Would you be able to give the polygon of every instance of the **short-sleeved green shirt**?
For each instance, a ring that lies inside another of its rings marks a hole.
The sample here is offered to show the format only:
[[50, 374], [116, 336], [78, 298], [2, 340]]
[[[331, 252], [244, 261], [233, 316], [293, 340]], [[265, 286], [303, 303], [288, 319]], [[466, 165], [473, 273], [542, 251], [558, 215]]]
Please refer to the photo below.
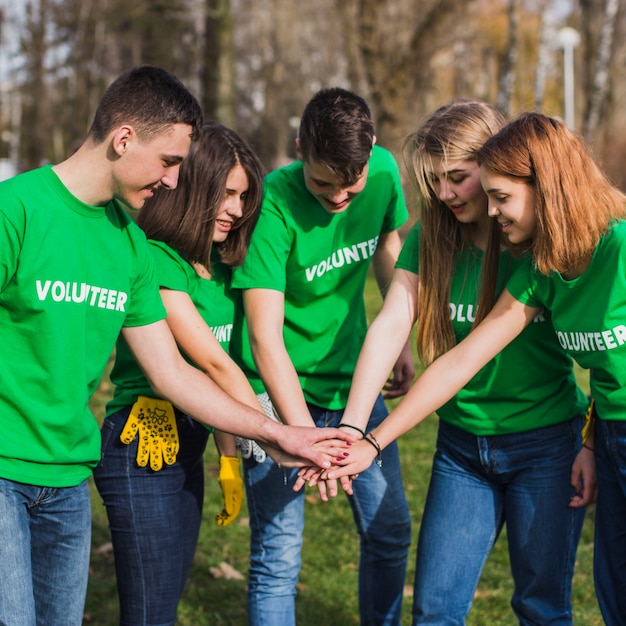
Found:
[[[576, 385], [571, 358], [563, 351], [556, 338], [549, 315], [547, 311], [540, 315], [515, 340], [478, 372], [465, 387], [437, 411], [441, 419], [477, 436], [500, 435], [526, 431], [563, 422], [585, 411], [588, 403], [585, 395]], [[454, 275], [451, 282], [450, 310], [453, 327], [458, 343], [470, 333], [474, 319], [480, 290], [480, 279], [483, 257], [482, 251], [471, 244], [456, 254]], [[419, 224], [409, 233], [396, 267], [419, 274]], [[501, 256], [499, 284], [500, 291], [508, 274], [521, 263], [504, 251]]]
[[[155, 266], [156, 280], [161, 288], [187, 293], [198, 311], [224, 349], [228, 351], [232, 331], [235, 305], [235, 295], [230, 288], [231, 268], [220, 262], [218, 253], [214, 251], [211, 268], [211, 280], [200, 277], [191, 264], [165, 243], [151, 240], [149, 244]], [[115, 384], [114, 396], [107, 405], [107, 416], [135, 403], [139, 395], [154, 396], [151, 387], [122, 337], [119, 337], [116, 347], [116, 359], [110, 378]]]
[[557, 273], [546, 276], [536, 271], [530, 261], [520, 268], [507, 283], [507, 288], [516, 299], [530, 306], [544, 306], [552, 311], [553, 324], [560, 344], [582, 367], [590, 369], [590, 386], [599, 417], [608, 420], [626, 420], [626, 221], [617, 221], [599, 243], [587, 268], [581, 276], [572, 280], [567, 280]]
[[[265, 179], [265, 194], [259, 221], [254, 231], [247, 256], [242, 266], [234, 272], [233, 287], [242, 289], [259, 288], [281, 291], [285, 295], [284, 339], [286, 348], [299, 378], [306, 400], [318, 406], [333, 410], [345, 408], [353, 373], [366, 330], [366, 318], [363, 294], [367, 273], [381, 233], [394, 231], [405, 222], [408, 216], [395, 160], [388, 151], [375, 145], [370, 160], [366, 186], [352, 201], [345, 212], [330, 214], [306, 188], [301, 160], [271, 173]], [[265, 390], [253, 362], [244, 326], [236, 323], [231, 349], [258, 394]]]
[[153, 266], [144, 235], [115, 201], [103, 207], [88, 206], [69, 193], [50, 166], [25, 173], [0, 184], [0, 326], [3, 344], [0, 356], [0, 477], [40, 486], [65, 487], [77, 485], [90, 475], [92, 469], [99, 461], [101, 448], [99, 427], [88, 407], [88, 401], [99, 382], [122, 327], [145, 325], [164, 318], [165, 313], [154, 278]]

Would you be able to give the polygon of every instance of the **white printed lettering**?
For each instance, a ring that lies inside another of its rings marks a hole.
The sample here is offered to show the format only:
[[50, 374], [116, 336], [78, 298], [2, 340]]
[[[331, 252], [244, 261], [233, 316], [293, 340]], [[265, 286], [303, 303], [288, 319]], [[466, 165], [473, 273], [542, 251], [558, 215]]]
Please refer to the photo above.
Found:
[[37, 279], [35, 283], [37, 296], [40, 301], [44, 301], [50, 298], [55, 302], [64, 302], [78, 304], [84, 303], [91, 307], [104, 308], [117, 311], [125, 312], [125, 304], [128, 299], [128, 293], [101, 287], [92, 286], [85, 283], [56, 281], [47, 280], [43, 281]]

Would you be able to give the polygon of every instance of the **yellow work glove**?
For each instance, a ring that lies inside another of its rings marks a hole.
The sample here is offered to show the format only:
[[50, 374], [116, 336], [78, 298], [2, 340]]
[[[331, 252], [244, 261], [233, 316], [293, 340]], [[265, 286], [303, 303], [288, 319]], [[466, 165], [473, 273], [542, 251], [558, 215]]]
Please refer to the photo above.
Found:
[[151, 470], [158, 471], [163, 467], [163, 461], [170, 466], [174, 463], [179, 449], [179, 441], [175, 415], [173, 407], [168, 401], [139, 396], [132, 408], [119, 439], [125, 444], [130, 444], [139, 432], [139, 438], [136, 458], [137, 464], [141, 467], [146, 467], [149, 459]]
[[243, 482], [239, 470], [240, 461], [238, 457], [220, 456], [220, 466], [218, 480], [222, 491], [224, 502], [224, 508], [216, 517], [216, 524], [219, 526], [227, 526], [237, 517], [240, 511], [243, 501], [244, 494], [243, 489]]
[[595, 400], [591, 399], [585, 418], [582, 430], [582, 442], [583, 444], [588, 440], [590, 433], [592, 427], [596, 416], [595, 411]]

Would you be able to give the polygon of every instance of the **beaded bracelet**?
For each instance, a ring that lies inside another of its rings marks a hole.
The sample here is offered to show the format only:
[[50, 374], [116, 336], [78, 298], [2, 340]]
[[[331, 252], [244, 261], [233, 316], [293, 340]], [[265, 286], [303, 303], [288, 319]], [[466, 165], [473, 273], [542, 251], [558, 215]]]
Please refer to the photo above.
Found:
[[365, 437], [365, 432], [361, 429], [353, 425], [345, 423], [341, 423], [336, 427], [340, 428], [343, 427], [347, 427], [352, 429], [358, 432], [363, 436], [361, 437]]
[[375, 460], [378, 467], [382, 467], [382, 451], [379, 443], [373, 434], [374, 433], [370, 432], [365, 435], [364, 439], [369, 443], [375, 448], [377, 452], [377, 456]]

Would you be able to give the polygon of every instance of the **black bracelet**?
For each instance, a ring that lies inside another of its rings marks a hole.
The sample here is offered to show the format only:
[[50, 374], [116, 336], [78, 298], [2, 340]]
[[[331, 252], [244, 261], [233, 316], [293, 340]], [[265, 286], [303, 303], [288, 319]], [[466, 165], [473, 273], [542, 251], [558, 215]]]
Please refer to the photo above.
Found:
[[361, 429], [353, 425], [345, 423], [340, 423], [336, 428], [347, 427], [357, 431], [358, 432], [363, 436], [361, 437], [365, 437], [365, 432]]
[[365, 435], [364, 439], [369, 443], [375, 448], [377, 452], [377, 456], [375, 461], [378, 467], [382, 467], [382, 451], [379, 443], [373, 434], [374, 433], [370, 432]]

